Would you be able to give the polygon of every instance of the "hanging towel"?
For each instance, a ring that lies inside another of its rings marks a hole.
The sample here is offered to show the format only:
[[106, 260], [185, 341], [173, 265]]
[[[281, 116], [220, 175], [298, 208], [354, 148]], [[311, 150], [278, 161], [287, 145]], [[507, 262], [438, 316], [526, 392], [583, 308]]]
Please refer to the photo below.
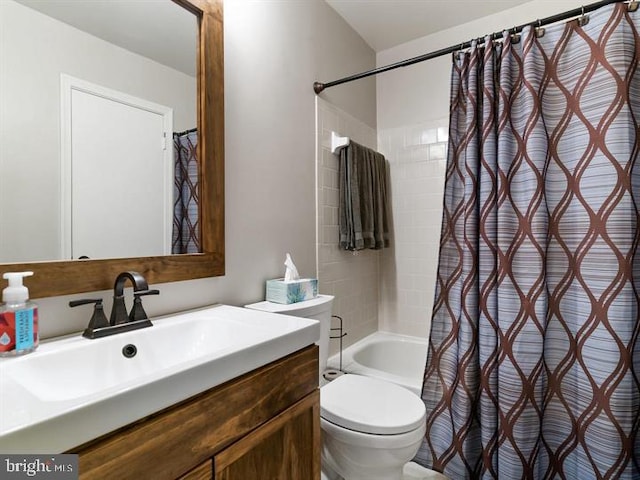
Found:
[[382, 154], [351, 141], [349, 145], [340, 151], [339, 168], [339, 209], [340, 247], [346, 250], [380, 249], [389, 246], [388, 220], [387, 213], [387, 163], [385, 158]]

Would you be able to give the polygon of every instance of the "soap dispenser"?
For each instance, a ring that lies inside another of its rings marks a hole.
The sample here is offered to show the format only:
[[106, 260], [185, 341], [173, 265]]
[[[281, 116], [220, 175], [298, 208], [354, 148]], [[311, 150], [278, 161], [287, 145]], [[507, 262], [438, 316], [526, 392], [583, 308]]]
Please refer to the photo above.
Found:
[[39, 342], [38, 329], [38, 314], [36, 304], [29, 301], [28, 289], [23, 284], [23, 277], [32, 276], [34, 272], [8, 272], [3, 274], [3, 278], [9, 281], [9, 286], [3, 290], [2, 300], [4, 304], [0, 306], [0, 356], [14, 356], [28, 353], [34, 351], [37, 347]]

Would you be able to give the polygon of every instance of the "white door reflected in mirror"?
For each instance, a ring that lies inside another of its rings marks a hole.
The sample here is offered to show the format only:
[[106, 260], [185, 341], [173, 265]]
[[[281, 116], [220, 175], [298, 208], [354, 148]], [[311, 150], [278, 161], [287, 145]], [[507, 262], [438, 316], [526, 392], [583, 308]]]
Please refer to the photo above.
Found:
[[63, 239], [63, 258], [120, 258], [128, 256], [144, 256], [167, 255], [171, 253], [173, 190], [172, 110], [168, 107], [64, 75], [61, 80], [62, 90], [62, 144], [63, 172], [67, 178], [63, 180]]

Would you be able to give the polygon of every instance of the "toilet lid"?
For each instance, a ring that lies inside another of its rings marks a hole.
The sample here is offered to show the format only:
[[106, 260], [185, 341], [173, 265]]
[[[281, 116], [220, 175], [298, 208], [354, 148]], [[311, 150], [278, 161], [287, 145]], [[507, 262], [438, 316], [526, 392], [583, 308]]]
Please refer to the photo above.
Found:
[[339, 377], [321, 388], [321, 415], [324, 419], [342, 427], [359, 432], [375, 434], [397, 434], [409, 432], [417, 428], [425, 421], [426, 411], [423, 401], [410, 391], [395, 384], [359, 375], [348, 374]]

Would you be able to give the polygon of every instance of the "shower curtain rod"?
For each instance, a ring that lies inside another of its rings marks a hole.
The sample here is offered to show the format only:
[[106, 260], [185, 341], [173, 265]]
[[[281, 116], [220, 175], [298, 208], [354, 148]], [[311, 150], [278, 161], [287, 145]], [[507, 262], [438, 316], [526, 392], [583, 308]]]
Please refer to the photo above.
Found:
[[174, 132], [174, 135], [180, 136], [192, 133], [197, 131], [197, 127], [180, 132]]
[[[313, 87], [316, 94], [320, 93], [325, 89], [345, 83], [375, 75], [402, 67], [408, 66], [445, 55], [469, 48], [473, 41], [466, 42], [408, 59], [392, 64], [356, 74], [326, 83], [314, 82]], [[637, 0], [603, 0], [542, 19], [530, 22], [507, 30], [515, 34], [520, 33], [524, 27], [532, 25], [540, 27], [565, 20], [575, 17], [583, 16], [603, 6], [613, 3], [623, 3], [628, 2], [633, 6], [633, 10], [638, 8]], [[503, 37], [503, 32], [495, 32], [489, 36], [494, 40]], [[477, 40], [479, 44], [484, 42], [484, 37]]]

